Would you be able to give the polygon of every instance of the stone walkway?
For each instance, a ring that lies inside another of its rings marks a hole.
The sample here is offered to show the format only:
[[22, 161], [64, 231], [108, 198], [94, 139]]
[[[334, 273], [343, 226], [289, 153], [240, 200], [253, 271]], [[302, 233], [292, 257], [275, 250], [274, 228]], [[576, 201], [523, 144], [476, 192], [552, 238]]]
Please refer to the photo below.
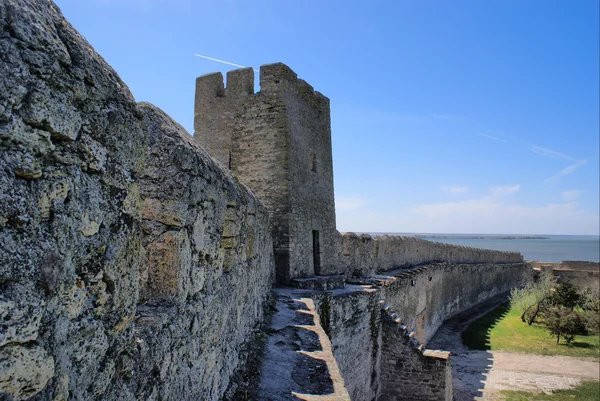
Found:
[[470, 351], [462, 343], [460, 334], [472, 321], [486, 313], [505, 300], [502, 296], [492, 301], [458, 316], [444, 324], [433, 339], [427, 345], [427, 349], [442, 349], [452, 352], [453, 382], [455, 401], [496, 400], [499, 390], [517, 390], [550, 393], [555, 390], [572, 388], [583, 380], [600, 380], [600, 365], [597, 361], [563, 356], [549, 356], [491, 351]]
[[320, 323], [320, 319], [312, 299], [307, 296], [310, 291], [288, 288], [281, 288], [274, 290], [277, 298], [272, 318], [258, 385], [258, 400], [270, 401], [300, 400], [311, 401], [351, 401], [332, 351], [331, 343]]

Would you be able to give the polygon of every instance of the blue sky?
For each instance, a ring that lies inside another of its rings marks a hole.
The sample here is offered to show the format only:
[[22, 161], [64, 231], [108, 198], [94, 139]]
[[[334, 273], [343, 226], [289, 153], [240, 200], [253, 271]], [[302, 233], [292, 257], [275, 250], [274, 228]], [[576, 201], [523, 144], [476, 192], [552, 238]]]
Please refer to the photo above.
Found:
[[193, 134], [194, 78], [209, 72], [236, 68], [193, 56], [197, 53], [251, 67], [279, 61], [287, 64], [301, 77], [331, 99], [334, 170], [338, 227], [339, 231], [540, 234], [599, 234], [599, 12], [597, 0], [567, 0], [347, 1], [139, 0], [56, 0], [66, 17], [117, 71], [138, 100], [155, 103]]

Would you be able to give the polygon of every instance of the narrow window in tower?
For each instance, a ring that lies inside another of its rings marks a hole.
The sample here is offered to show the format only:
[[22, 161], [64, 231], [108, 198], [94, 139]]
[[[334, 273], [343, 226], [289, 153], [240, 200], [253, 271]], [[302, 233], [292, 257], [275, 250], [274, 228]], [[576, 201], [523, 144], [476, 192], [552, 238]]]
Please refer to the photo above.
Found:
[[229, 151], [228, 154], [228, 167], [231, 171], [232, 164], [231, 166], [231, 151]]
[[310, 170], [314, 172], [317, 172], [317, 158], [316, 153], [312, 152], [311, 151], [309, 160]]

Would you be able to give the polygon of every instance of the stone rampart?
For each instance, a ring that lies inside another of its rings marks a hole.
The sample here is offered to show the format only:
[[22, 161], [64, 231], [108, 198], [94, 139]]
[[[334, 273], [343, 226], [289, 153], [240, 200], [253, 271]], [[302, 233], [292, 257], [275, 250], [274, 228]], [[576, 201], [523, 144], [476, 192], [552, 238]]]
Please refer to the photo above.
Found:
[[496, 295], [505, 293], [529, 280], [531, 269], [525, 263], [512, 263], [494, 264], [490, 263], [464, 264], [435, 263], [411, 269], [403, 269], [360, 279], [361, 285], [348, 285], [344, 288], [314, 295], [324, 327], [331, 339], [334, 354], [352, 399], [399, 399], [450, 400], [452, 395], [450, 360], [446, 353], [426, 349], [426, 344], [445, 320]]
[[362, 288], [358, 286], [347, 286], [345, 290], [338, 290], [326, 293], [317, 293], [312, 295], [315, 299], [324, 328], [331, 340], [334, 355], [345, 382], [346, 387], [352, 400], [371, 400], [376, 399], [380, 385], [381, 329], [381, 315], [378, 292], [372, 288]]
[[[427, 385], [432, 395], [446, 393], [448, 364], [435, 355], [430, 360], [406, 347], [396, 327], [381, 313], [380, 298], [404, 317], [414, 339], [426, 343], [444, 319], [520, 283], [523, 273], [520, 255], [444, 245], [413, 238], [340, 235], [335, 230], [329, 125], [329, 101], [280, 63], [261, 68], [261, 93], [253, 94], [253, 72], [247, 69], [229, 73], [226, 88], [219, 74], [200, 78], [196, 102], [214, 110], [207, 129], [231, 130], [231, 135], [217, 138], [226, 152], [212, 158], [178, 125], [154, 105], [137, 103], [117, 74], [67, 22], [53, 3], [45, 0], [0, 0], [0, 75], [0, 320], [0, 399], [89, 400], [221, 399], [244, 362], [257, 325], [263, 322], [275, 273], [273, 255], [289, 263], [279, 271], [282, 283], [290, 278], [344, 272], [346, 276], [360, 276], [439, 260], [446, 263], [364, 279], [375, 287], [354, 286], [315, 295], [319, 316], [309, 307], [330, 370], [336, 372], [321, 327], [328, 332], [342, 374], [354, 399], [371, 399], [381, 394], [381, 388], [403, 362], [410, 363], [413, 375], [424, 374], [441, 382]], [[319, 282], [324, 289], [344, 285], [342, 275]], [[238, 175], [254, 185], [252, 193], [237, 180]], [[401, 382], [414, 387], [420, 379], [416, 378]], [[382, 357], [396, 365], [382, 368]], [[341, 398], [347, 398], [343, 388], [336, 389]], [[324, 354], [311, 350], [312, 356], [323, 358]], [[268, 209], [276, 220], [270, 225]], [[335, 385], [336, 374], [328, 378]]]
[[587, 261], [564, 261], [560, 263], [552, 262], [526, 261], [532, 268], [541, 271], [549, 271], [560, 280], [568, 280], [578, 288], [584, 291], [590, 291], [596, 293], [600, 293], [600, 263]]
[[138, 105], [116, 73], [71, 26], [52, 2], [41, 0], [0, 0], [0, 76], [0, 318], [0, 399], [65, 400], [220, 399], [236, 369], [243, 364], [245, 346], [261, 321], [274, 274], [268, 213], [255, 196], [215, 162], [181, 128], [157, 108], [147, 104]]
[[429, 241], [415, 237], [392, 235], [380, 235], [372, 237], [368, 234], [357, 235], [351, 232], [343, 233], [341, 240], [342, 246], [340, 258], [340, 273], [344, 272], [347, 277], [355, 277], [368, 276], [377, 272], [388, 271], [404, 267], [434, 262], [461, 263], [522, 263], [523, 259], [521, 254], [517, 252], [509, 252], [474, 248]]
[[559, 268], [564, 270], [568, 269], [572, 270], [589, 271], [593, 271], [598, 272], [600, 269], [600, 262], [582, 261], [564, 261], [560, 264]]
[[380, 391], [378, 400], [385, 401], [399, 401], [408, 399], [418, 401], [453, 401], [452, 368], [450, 352], [442, 351], [427, 350], [416, 340], [414, 332], [410, 332], [397, 314], [390, 309], [389, 305], [385, 305], [382, 314], [382, 341], [380, 375]]
[[509, 291], [513, 288], [524, 284], [530, 277], [530, 268], [525, 263], [502, 263], [458, 264], [441, 263], [412, 269], [392, 272], [377, 277], [372, 283], [380, 287], [381, 296], [404, 320], [409, 329], [414, 332], [418, 341], [426, 345], [443, 322], [454, 315], [470, 308], [492, 297]]

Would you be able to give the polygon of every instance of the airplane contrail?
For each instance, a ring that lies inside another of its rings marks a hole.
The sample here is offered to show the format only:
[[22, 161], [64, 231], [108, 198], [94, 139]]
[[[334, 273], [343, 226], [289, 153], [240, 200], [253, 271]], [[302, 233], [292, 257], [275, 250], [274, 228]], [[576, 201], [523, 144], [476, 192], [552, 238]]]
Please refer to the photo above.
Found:
[[[238, 67], [242, 68], [246, 68], [245, 66], [229, 62], [206, 56], [205, 56], [198, 54], [193, 54], [198, 57], [199, 57], [213, 61], [222, 63]], [[255, 72], [259, 72], [258, 70], [253, 68], [253, 69]]]

